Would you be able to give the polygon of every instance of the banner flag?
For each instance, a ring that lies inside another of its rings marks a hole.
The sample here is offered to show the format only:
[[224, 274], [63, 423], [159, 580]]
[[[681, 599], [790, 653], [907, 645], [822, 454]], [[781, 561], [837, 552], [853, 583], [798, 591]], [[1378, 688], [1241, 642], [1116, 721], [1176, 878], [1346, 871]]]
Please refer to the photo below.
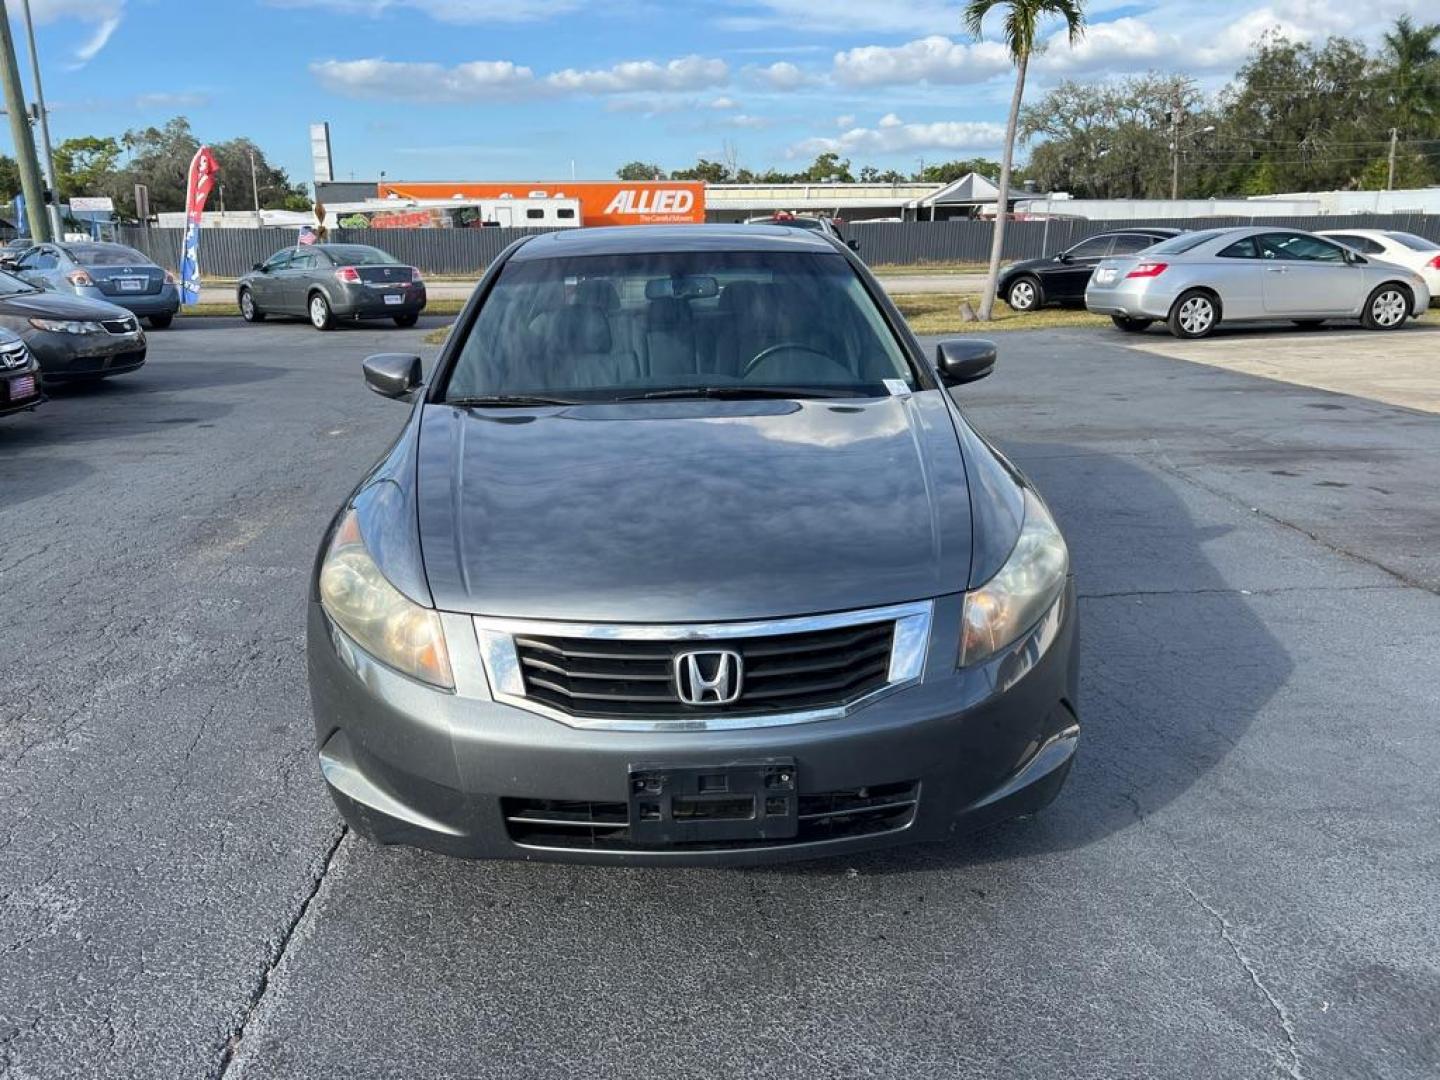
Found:
[[186, 230], [183, 242], [181, 265], [181, 298], [184, 305], [196, 304], [200, 297], [200, 277], [198, 263], [198, 241], [204, 207], [218, 176], [218, 165], [210, 147], [201, 145], [189, 166], [186, 201]]

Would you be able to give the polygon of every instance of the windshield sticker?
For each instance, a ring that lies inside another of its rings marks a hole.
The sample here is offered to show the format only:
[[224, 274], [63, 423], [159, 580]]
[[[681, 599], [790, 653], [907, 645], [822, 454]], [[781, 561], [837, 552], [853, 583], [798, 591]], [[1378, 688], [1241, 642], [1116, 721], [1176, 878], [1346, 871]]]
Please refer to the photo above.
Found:
[[905, 396], [910, 394], [911, 390], [908, 384], [902, 379], [887, 378], [882, 381], [890, 395], [895, 396]]

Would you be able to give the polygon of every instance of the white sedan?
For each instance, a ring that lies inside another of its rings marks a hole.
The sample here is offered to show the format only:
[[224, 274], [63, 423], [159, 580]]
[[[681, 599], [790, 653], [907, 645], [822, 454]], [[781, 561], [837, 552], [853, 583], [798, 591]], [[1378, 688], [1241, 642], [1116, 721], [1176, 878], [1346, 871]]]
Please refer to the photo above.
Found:
[[1324, 230], [1317, 233], [1365, 255], [1416, 271], [1424, 278], [1430, 291], [1433, 303], [1440, 302], [1440, 243], [1418, 235], [1402, 231], [1370, 229]]

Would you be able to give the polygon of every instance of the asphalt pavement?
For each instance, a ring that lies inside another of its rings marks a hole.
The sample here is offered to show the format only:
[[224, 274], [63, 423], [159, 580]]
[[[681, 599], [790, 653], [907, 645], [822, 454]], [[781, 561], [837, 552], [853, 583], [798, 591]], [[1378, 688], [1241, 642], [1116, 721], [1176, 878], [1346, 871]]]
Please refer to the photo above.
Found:
[[137, 374], [59, 393], [40, 411], [0, 421], [0, 1054], [7, 1078], [650, 1077], [1422, 1078], [1440, 1075], [1440, 777], [1433, 688], [1440, 679], [1440, 419], [1423, 413], [1144, 352], [1107, 330], [1004, 333], [997, 375], [960, 393], [974, 421], [1034, 478], [1069, 535], [1083, 601], [1082, 752], [1067, 790], [1046, 814], [947, 845], [765, 870], [629, 870], [473, 862], [371, 845], [343, 831], [315, 768], [301, 654], [306, 577], [323, 523], [403, 423], [405, 409], [364, 389], [358, 362], [368, 352], [415, 348], [437, 317], [411, 331], [187, 320], [151, 336], [151, 361]]

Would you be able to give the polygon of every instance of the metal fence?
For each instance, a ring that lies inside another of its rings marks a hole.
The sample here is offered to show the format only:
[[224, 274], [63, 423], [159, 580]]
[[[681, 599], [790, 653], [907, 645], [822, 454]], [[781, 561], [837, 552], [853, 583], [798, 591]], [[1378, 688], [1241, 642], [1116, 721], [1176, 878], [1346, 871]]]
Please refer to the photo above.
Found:
[[[1440, 242], [1440, 216], [1412, 214], [1362, 214], [1354, 215], [1258, 218], [1148, 219], [1118, 221], [1066, 220], [1008, 222], [1006, 229], [1004, 257], [1008, 260], [1037, 257], [1066, 248], [1096, 233], [1143, 225], [1179, 227], [1191, 229], [1258, 224], [1307, 229], [1374, 228], [1409, 231]], [[477, 276], [510, 242], [543, 230], [510, 228], [418, 229], [333, 230], [331, 241], [373, 244], [431, 275]], [[862, 257], [871, 265], [920, 265], [928, 263], [981, 263], [989, 258], [993, 222], [964, 219], [960, 221], [879, 223], [851, 226], [849, 232], [860, 243]], [[206, 276], [237, 277], [293, 241], [296, 233], [286, 229], [215, 229], [204, 231], [201, 243], [201, 269]], [[177, 270], [183, 229], [121, 228], [117, 239], [140, 249], [162, 266]]]

